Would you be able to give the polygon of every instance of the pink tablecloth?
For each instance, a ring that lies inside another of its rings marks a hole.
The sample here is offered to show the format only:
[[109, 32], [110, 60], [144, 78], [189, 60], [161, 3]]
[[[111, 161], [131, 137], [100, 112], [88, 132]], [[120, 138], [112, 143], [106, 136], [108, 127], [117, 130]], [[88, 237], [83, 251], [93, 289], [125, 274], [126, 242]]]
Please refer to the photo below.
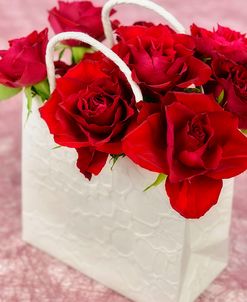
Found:
[[[128, 302], [126, 299], [36, 249], [22, 242], [21, 237], [21, 208], [20, 181], [21, 163], [20, 144], [21, 124], [20, 120], [21, 98], [17, 97], [10, 101], [0, 103], [0, 161], [1, 165], [0, 180], [0, 302], [10, 302], [14, 301], [27, 302], [64, 302]], [[209, 288], [197, 302], [247, 302], [247, 296], [247, 204], [246, 200], [247, 192], [247, 173], [237, 178], [235, 190], [233, 218], [231, 233], [231, 249], [229, 266]], [[158, 2], [166, 7], [177, 16], [184, 25], [188, 27], [190, 23], [195, 22], [200, 25], [213, 27], [217, 22], [247, 32], [247, 5], [246, 0], [183, 0], [159, 0]], [[7, 45], [6, 40], [27, 34], [34, 28], [41, 29], [46, 25], [46, 10], [55, 4], [55, 0], [0, 0], [0, 50]], [[131, 7], [131, 13], [128, 12], [128, 20], [125, 8], [121, 9], [122, 13], [121, 19], [126, 21], [136, 20], [136, 10]], [[154, 19], [153, 15], [144, 10], [138, 10], [138, 17], [142, 14], [145, 18]]]

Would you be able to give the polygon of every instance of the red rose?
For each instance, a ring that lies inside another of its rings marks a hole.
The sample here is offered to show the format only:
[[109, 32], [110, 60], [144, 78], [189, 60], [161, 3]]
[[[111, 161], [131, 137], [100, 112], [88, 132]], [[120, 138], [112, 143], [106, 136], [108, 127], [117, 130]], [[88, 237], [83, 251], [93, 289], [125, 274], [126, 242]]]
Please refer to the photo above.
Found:
[[[67, 2], [59, 1], [59, 8], [54, 7], [53, 9], [49, 11], [49, 17], [48, 19], [53, 29], [56, 34], [63, 32], [74, 31], [83, 32], [88, 34], [100, 41], [104, 40], [104, 32], [102, 23], [101, 19], [101, 15], [102, 7], [96, 7], [89, 1], [81, 1]], [[76, 46], [82, 43], [72, 40], [65, 42], [71, 46]], [[115, 28], [118, 23], [116, 20], [113, 24]]]
[[232, 61], [226, 59], [222, 56], [216, 56], [212, 62], [212, 68], [214, 72], [215, 82], [213, 86], [209, 88], [218, 96], [224, 91], [224, 97], [221, 103], [225, 110], [229, 111], [233, 113], [238, 116], [239, 120], [239, 128], [247, 129], [247, 70], [244, 66], [237, 64]]
[[136, 163], [149, 170], [167, 174], [166, 188], [172, 207], [186, 218], [198, 218], [203, 215], [217, 202], [222, 186], [222, 179], [233, 177], [247, 169], [247, 139], [238, 129], [237, 119], [230, 113], [223, 110], [216, 102], [212, 96], [190, 93], [168, 93], [162, 103], [160, 112], [151, 110], [146, 104], [140, 112], [145, 117], [123, 140], [123, 151]]
[[101, 170], [106, 162], [108, 154], [122, 154], [121, 140], [125, 134], [131, 121], [136, 115], [136, 109], [133, 95], [125, 79], [117, 67], [106, 59], [95, 61], [87, 59], [83, 61], [73, 68], [68, 71], [64, 77], [58, 79], [56, 89], [50, 98], [40, 110], [41, 116], [46, 122], [55, 140], [59, 145], [76, 148], [79, 156], [77, 164], [83, 174], [90, 179], [92, 174], [97, 175]]
[[193, 56], [195, 46], [193, 40], [189, 35], [177, 34], [167, 26], [160, 25], [156, 26], [149, 25], [145, 26], [137, 25], [135, 26], [123, 27], [117, 28], [118, 39], [119, 43], [113, 47], [113, 50], [125, 60], [133, 72], [133, 77], [140, 86], [143, 92], [145, 101], [156, 101], [162, 98], [166, 92], [175, 88], [182, 89], [186, 88], [192, 84], [197, 85], [201, 85], [209, 80], [211, 72], [210, 68], [204, 63]]
[[191, 33], [195, 41], [197, 51], [206, 58], [207, 57], [214, 57], [215, 54], [219, 54], [223, 55], [227, 58], [236, 62], [244, 64], [247, 63], [247, 40], [244, 34], [234, 31], [226, 27], [223, 27], [219, 25], [217, 30], [209, 31], [203, 28], [197, 27], [194, 23], [191, 27]]
[[9, 41], [10, 48], [7, 50], [0, 50], [0, 83], [7, 86], [14, 87], [23, 87], [33, 85], [38, 83], [46, 78], [46, 73], [45, 56], [46, 48], [48, 41], [48, 30], [46, 29], [39, 33], [36, 31], [33, 32], [26, 37]]

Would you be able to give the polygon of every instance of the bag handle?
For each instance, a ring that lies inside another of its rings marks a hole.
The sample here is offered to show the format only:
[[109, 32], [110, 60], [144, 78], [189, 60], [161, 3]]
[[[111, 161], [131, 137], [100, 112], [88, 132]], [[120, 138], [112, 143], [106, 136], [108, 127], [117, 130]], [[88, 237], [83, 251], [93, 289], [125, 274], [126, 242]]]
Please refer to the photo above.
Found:
[[133, 80], [131, 75], [131, 71], [124, 61], [115, 53], [110, 49], [100, 42], [88, 35], [84, 33], [76, 32], [66, 32], [55, 35], [51, 38], [47, 46], [46, 53], [46, 61], [48, 81], [50, 86], [50, 91], [53, 92], [55, 88], [56, 84], [55, 70], [54, 61], [54, 50], [57, 43], [66, 40], [74, 39], [88, 44], [102, 53], [118, 66], [121, 71], [122, 71], [131, 87], [133, 93], [137, 102], [143, 100], [143, 96], [139, 87]]
[[172, 27], [179, 33], [185, 33], [185, 29], [183, 26], [174, 16], [161, 6], [149, 0], [108, 0], [104, 5], [102, 11], [102, 20], [105, 36], [107, 40], [111, 44], [108, 46], [112, 47], [114, 44], [114, 40], [113, 31], [110, 19], [110, 13], [113, 7], [117, 5], [124, 4], [133, 4], [141, 6], [151, 10], [157, 13], [158, 14], [171, 24]]

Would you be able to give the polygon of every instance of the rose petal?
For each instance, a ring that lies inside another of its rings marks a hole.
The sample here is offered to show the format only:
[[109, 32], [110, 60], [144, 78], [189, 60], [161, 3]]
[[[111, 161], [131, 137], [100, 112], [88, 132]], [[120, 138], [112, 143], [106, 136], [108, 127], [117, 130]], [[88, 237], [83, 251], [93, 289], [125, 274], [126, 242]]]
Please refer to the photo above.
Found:
[[165, 184], [167, 193], [170, 199], [171, 206], [181, 215], [186, 218], [199, 218], [205, 214], [211, 207], [217, 203], [222, 187], [222, 180], [215, 180], [205, 176], [198, 176], [191, 179], [173, 183], [168, 177]]
[[236, 129], [228, 138], [228, 139], [225, 143], [223, 148], [222, 159], [216, 169], [208, 172], [207, 175], [213, 178], [217, 179], [221, 179], [234, 177], [239, 174], [243, 172], [247, 169], [247, 140], [246, 136]]
[[182, 92], [178, 92], [174, 93], [168, 93], [164, 101], [164, 104], [169, 103], [178, 102], [182, 104], [195, 113], [213, 112], [218, 111], [223, 111], [223, 109], [218, 105], [216, 101], [212, 95], [207, 95], [199, 93], [190, 93], [190, 94]]
[[210, 67], [206, 64], [202, 62], [202, 61], [191, 56], [187, 59], [186, 63], [188, 67], [187, 75], [186, 77], [186, 81], [182, 83], [177, 85], [178, 87], [182, 88], [186, 88], [193, 84], [196, 86], [199, 86], [204, 84], [208, 82], [212, 73], [212, 71]]
[[124, 153], [134, 162], [144, 168], [155, 172], [167, 174], [168, 170], [167, 162], [166, 157], [166, 133], [165, 129], [166, 125], [163, 124], [160, 113], [157, 113], [150, 116], [140, 125], [135, 128], [130, 132], [126, 136], [122, 141]]
[[55, 90], [49, 100], [41, 107], [39, 111], [41, 116], [46, 122], [49, 128], [51, 134], [53, 134], [55, 142], [60, 145], [75, 148], [83, 147], [89, 145], [88, 137], [84, 131], [77, 124], [73, 123], [69, 115], [64, 114], [63, 110], [60, 108], [59, 103], [61, 100], [60, 96], [56, 90]]
[[105, 165], [108, 157], [108, 153], [99, 152], [92, 148], [81, 148], [77, 149], [77, 151], [78, 155], [77, 166], [80, 170], [81, 173], [85, 175], [85, 177], [89, 179], [90, 180], [92, 176], [92, 174], [97, 175], [99, 174]]

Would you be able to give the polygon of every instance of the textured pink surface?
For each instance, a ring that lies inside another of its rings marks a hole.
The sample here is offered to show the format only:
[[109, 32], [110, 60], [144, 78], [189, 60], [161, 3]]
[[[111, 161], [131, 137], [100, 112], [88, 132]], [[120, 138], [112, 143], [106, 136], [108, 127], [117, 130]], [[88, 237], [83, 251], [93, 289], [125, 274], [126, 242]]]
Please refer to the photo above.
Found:
[[[34, 248], [22, 242], [21, 237], [20, 170], [20, 145], [21, 123], [20, 119], [21, 101], [19, 96], [10, 101], [0, 103], [0, 161], [1, 165], [0, 182], [0, 302], [12, 302], [16, 301], [27, 302], [31, 301], [40, 302], [52, 301], [53, 302], [73, 301], [88, 302], [127, 302], [128, 300], [109, 290], [56, 260]], [[235, 190], [233, 218], [231, 233], [231, 243], [230, 261], [228, 267], [198, 300], [197, 302], [247, 302], [247, 217], [247, 204], [246, 200], [247, 190], [247, 173], [237, 178]], [[177, 16], [186, 27], [193, 21], [204, 26], [214, 26], [217, 22], [243, 31], [247, 31], [246, 11], [247, 5], [245, 0], [223, 0], [219, 1], [211, 0], [159, 0], [158, 2], [166, 7]], [[41, 0], [37, 1], [29, 0], [0, 0], [0, 48], [5, 48], [7, 39], [27, 34], [34, 28], [41, 29], [46, 25], [46, 11], [57, 1], [51, 0]], [[155, 15], [138, 9], [138, 16], [142, 15], [149, 19], [153, 19]], [[131, 6], [131, 13], [128, 12], [128, 21], [136, 19], [136, 9]], [[123, 7], [121, 20], [126, 20], [126, 8]], [[104, 1], [96, 1], [100, 4]]]

